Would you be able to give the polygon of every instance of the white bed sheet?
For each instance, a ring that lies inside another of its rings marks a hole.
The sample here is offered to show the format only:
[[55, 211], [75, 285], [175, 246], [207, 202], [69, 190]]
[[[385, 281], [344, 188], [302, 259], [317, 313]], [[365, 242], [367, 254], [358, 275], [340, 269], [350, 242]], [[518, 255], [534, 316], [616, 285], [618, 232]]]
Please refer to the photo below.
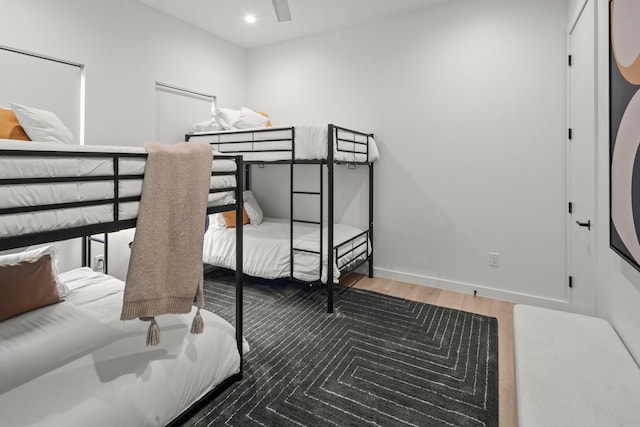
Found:
[[[240, 133], [236, 130], [194, 133], [189, 140], [195, 142], [207, 142], [213, 144], [215, 150], [226, 152], [237, 150], [245, 151], [257, 149], [288, 150], [288, 152], [264, 152], [242, 153], [244, 161], [267, 161], [290, 160], [291, 145], [289, 141], [281, 141], [290, 139], [290, 127], [279, 126], [275, 127], [254, 129], [242, 129], [250, 133]], [[303, 124], [293, 126], [295, 130], [295, 160], [312, 160], [327, 159], [328, 151], [328, 126], [324, 124]], [[367, 161], [366, 148], [361, 145], [343, 141], [338, 144], [334, 145], [334, 157], [335, 161], [354, 162], [362, 162]], [[379, 158], [379, 152], [375, 140], [370, 138], [368, 161], [372, 162]], [[349, 132], [345, 132], [341, 138], [367, 143], [367, 137]], [[252, 134], [255, 139], [269, 139], [269, 142], [228, 144], [242, 140], [246, 141]], [[342, 152], [337, 149], [362, 152], [361, 154], [350, 152]]]
[[[97, 182], [17, 185], [0, 186], [0, 209], [38, 205], [76, 202], [80, 201], [113, 199], [114, 195], [113, 181], [95, 181]], [[0, 150], [0, 179], [25, 178], [51, 178], [67, 176], [81, 177], [113, 174], [113, 163], [111, 159], [85, 157], [81, 158], [25, 157], [3, 156]], [[112, 221], [114, 217], [113, 206], [109, 205], [53, 210], [22, 214], [0, 216], [0, 235], [19, 235]], [[44, 150], [125, 153], [146, 153], [145, 149], [140, 147], [92, 146], [72, 146], [0, 139], [0, 149], [14, 149], [40, 151]], [[124, 174], [135, 175], [144, 173], [145, 159], [124, 159], [119, 159], [119, 173]], [[140, 196], [142, 187], [142, 180], [121, 180], [118, 189], [120, 197]], [[235, 195], [233, 191], [209, 193], [207, 206], [221, 206], [235, 203]], [[138, 202], [128, 202], [119, 205], [118, 218], [123, 221], [137, 217]], [[212, 176], [210, 189], [233, 188], [236, 182], [234, 176]], [[212, 170], [218, 172], [232, 172], [236, 170], [236, 162], [226, 159], [213, 159]]]
[[[248, 224], [243, 226], [243, 273], [253, 276], [272, 279], [290, 276], [290, 223], [288, 219], [265, 217], [260, 225]], [[204, 237], [203, 262], [214, 266], [235, 269], [236, 263], [235, 253], [236, 229], [217, 227], [214, 220], [211, 224]], [[294, 278], [309, 282], [318, 280], [320, 276], [320, 265], [317, 254], [294, 252]], [[319, 227], [311, 224], [294, 224], [294, 248], [319, 251]], [[364, 253], [357, 258], [357, 253], [366, 252], [367, 235], [364, 235], [339, 249], [339, 256], [346, 254], [354, 247], [365, 244], [350, 255], [346, 255], [340, 262], [355, 263], [367, 257]], [[360, 229], [344, 224], [334, 224], [334, 245], [336, 246], [362, 233]], [[321, 281], [326, 284], [327, 278], [327, 228], [325, 225], [323, 237], [323, 263]], [[337, 282], [341, 274], [335, 258], [333, 267], [334, 281]]]
[[[239, 360], [234, 327], [218, 316], [205, 310], [201, 311], [205, 325], [203, 334], [195, 335], [189, 333], [195, 309], [190, 314], [161, 316], [157, 318], [161, 333], [160, 345], [153, 347], [145, 346], [148, 323], [139, 320], [119, 321], [122, 302], [123, 281], [82, 268], [59, 274], [60, 279], [72, 289], [64, 302], [32, 311], [0, 323], [0, 423], [3, 427], [48, 426], [156, 426], [166, 424], [208, 391], [239, 370]], [[244, 351], [249, 351], [246, 341]]]

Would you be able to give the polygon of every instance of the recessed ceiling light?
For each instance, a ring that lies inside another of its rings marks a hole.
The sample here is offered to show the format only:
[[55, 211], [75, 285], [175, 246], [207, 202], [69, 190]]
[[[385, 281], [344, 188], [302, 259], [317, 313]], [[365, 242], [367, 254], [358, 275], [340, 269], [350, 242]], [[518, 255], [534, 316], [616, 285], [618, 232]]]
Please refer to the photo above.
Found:
[[247, 14], [245, 17], [245, 21], [248, 23], [252, 24], [256, 22], [256, 18], [255, 15], [251, 14]]

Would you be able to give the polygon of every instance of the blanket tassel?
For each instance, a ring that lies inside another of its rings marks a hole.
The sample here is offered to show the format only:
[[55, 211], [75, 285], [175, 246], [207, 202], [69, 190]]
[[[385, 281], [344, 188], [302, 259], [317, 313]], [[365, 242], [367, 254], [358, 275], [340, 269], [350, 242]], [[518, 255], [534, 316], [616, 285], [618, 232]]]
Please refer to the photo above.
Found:
[[155, 346], [159, 344], [160, 340], [160, 334], [159, 327], [155, 319], [156, 318], [151, 318], [151, 323], [149, 327], [147, 336], [147, 340], [146, 342], [147, 346]]
[[204, 326], [203, 320], [201, 314], [200, 315], [200, 310], [199, 307], [194, 318], [192, 324], [190, 332], [193, 334], [200, 334], [203, 332]]

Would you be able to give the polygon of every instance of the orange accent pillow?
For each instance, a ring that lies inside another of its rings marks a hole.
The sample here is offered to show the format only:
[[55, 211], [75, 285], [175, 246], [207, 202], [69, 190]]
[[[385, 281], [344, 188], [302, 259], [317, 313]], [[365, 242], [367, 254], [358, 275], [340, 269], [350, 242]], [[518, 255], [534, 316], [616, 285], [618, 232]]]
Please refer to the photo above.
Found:
[[[233, 210], [232, 211], [228, 211], [221, 213], [222, 216], [225, 222], [227, 228], [235, 228], [236, 226], [236, 212], [237, 211]], [[249, 218], [245, 209], [243, 207], [243, 225], [245, 225], [249, 223]]]
[[[264, 117], [269, 118], [269, 116], [268, 114], [264, 112], [256, 111], [256, 112]], [[266, 125], [266, 127], [271, 127], [272, 125], [271, 121], [269, 120]]]
[[5, 320], [38, 308], [57, 303], [61, 301], [55, 276], [52, 267], [50, 254], [41, 257], [9, 264], [0, 265], [0, 321]]
[[19, 122], [14, 112], [10, 109], [0, 108], [0, 139], [10, 139], [19, 140], [30, 141], [30, 139]]

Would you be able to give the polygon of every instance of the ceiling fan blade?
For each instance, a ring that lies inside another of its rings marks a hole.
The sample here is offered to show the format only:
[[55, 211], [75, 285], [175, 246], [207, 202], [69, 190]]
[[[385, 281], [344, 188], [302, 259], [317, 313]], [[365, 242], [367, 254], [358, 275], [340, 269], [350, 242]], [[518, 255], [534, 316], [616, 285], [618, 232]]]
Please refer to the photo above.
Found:
[[288, 0], [272, 0], [273, 5], [278, 22], [291, 21], [291, 14], [289, 9]]

